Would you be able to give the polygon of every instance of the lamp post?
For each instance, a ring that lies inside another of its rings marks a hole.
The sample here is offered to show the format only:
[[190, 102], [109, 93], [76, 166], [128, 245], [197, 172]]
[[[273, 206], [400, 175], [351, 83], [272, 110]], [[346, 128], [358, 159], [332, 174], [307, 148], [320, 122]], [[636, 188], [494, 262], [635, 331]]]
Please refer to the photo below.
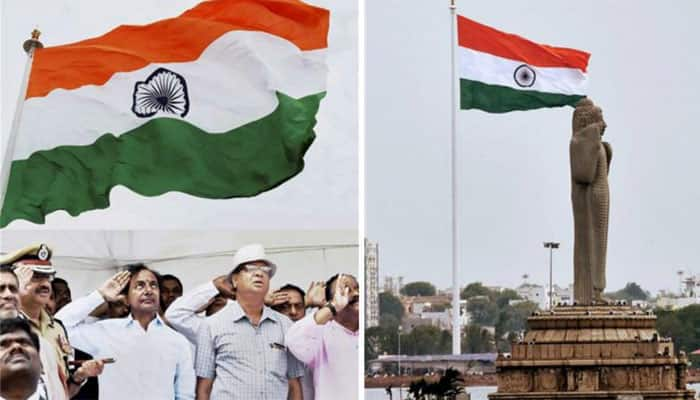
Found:
[[399, 389], [399, 400], [403, 399], [402, 398], [402, 388], [401, 375], [402, 377], [401, 370], [401, 337], [402, 327], [400, 324], [398, 327], [398, 367]]
[[553, 294], [552, 271], [552, 257], [553, 249], [558, 249], [560, 242], [544, 242], [543, 244], [545, 248], [550, 248], [549, 276], [549, 309], [552, 310], [553, 306], [553, 299], [552, 294]]

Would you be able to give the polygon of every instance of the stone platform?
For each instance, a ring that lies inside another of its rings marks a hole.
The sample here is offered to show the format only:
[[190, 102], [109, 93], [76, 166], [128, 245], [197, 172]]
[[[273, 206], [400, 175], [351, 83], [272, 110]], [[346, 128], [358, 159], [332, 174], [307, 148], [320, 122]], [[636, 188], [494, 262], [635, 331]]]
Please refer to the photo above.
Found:
[[695, 398], [694, 392], [686, 389], [686, 377], [687, 359], [684, 354], [676, 355], [670, 338], [661, 338], [655, 328], [656, 316], [633, 307], [605, 305], [601, 306], [564, 306], [528, 318], [528, 331], [523, 340], [512, 344], [512, 354], [500, 354], [496, 362], [498, 391], [488, 396], [492, 400], [511, 399], [631, 399], [638, 400], [665, 399], [690, 400]]

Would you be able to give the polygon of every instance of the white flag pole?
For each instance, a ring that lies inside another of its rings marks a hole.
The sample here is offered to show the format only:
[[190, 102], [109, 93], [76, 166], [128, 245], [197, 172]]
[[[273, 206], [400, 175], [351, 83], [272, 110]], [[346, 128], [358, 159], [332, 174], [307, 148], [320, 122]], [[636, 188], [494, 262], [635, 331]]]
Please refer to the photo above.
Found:
[[458, 270], [457, 207], [457, 164], [456, 159], [457, 155], [456, 142], [456, 114], [457, 108], [456, 97], [455, 49], [457, 44], [456, 39], [456, 0], [450, 0], [451, 36], [450, 48], [451, 56], [451, 167], [452, 219], [452, 273], [453, 277], [452, 288], [452, 354], [455, 355], [461, 354], [461, 329], [460, 306], [460, 290]]
[[7, 139], [2, 165], [0, 169], [0, 211], [4, 206], [4, 202], [7, 190], [11, 166], [15, 148], [17, 135], [19, 128], [25, 98], [35, 49], [39, 48], [43, 48], [43, 44], [38, 40], [41, 32], [34, 28], [31, 34], [31, 39], [26, 40], [23, 44], [23, 48], [27, 54], [27, 59], [18, 97], [18, 99], [14, 117], [9, 135]]

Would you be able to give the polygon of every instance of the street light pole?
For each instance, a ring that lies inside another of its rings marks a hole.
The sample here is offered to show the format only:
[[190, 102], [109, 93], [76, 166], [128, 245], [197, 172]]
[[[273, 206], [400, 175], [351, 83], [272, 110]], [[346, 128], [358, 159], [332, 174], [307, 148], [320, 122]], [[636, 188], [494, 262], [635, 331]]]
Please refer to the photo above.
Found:
[[402, 378], [401, 369], [401, 338], [402, 326], [398, 325], [398, 367], [399, 389], [399, 400], [403, 399], [402, 398], [402, 387], [401, 376]]
[[553, 292], [552, 273], [553, 275], [552, 266], [552, 257], [553, 249], [558, 249], [560, 242], [544, 242], [543, 244], [545, 248], [550, 248], [549, 277], [549, 310], [553, 309]]

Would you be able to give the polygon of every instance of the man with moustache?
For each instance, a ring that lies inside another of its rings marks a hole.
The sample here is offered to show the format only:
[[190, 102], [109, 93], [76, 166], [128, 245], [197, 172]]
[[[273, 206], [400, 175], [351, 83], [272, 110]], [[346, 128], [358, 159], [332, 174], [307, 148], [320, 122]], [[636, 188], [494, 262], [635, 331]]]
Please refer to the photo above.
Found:
[[46, 393], [37, 393], [37, 389], [40, 378], [41, 368], [39, 353], [40, 344], [38, 336], [32, 332], [27, 320], [18, 318], [0, 319], [0, 400], [46, 400]]
[[197, 400], [250, 399], [261, 400], [302, 399], [300, 379], [303, 374], [301, 364], [285, 347], [285, 335], [292, 323], [287, 317], [265, 306], [264, 301], [269, 288], [269, 281], [276, 271], [276, 265], [267, 259], [262, 244], [253, 244], [239, 248], [234, 257], [234, 269], [229, 275], [229, 281], [235, 291], [236, 300], [202, 323], [197, 341], [196, 371], [197, 377]]
[[317, 399], [354, 400], [358, 398], [357, 385], [358, 361], [359, 299], [359, 288], [357, 280], [351, 275], [340, 274], [332, 277], [326, 282], [326, 304], [314, 313], [295, 323], [289, 331], [286, 338], [289, 349], [295, 356], [313, 370], [314, 378], [314, 392]]
[[56, 272], [50, 260], [52, 252], [50, 248], [44, 244], [23, 248], [5, 256], [0, 259], [0, 265], [10, 265], [15, 268], [15, 272], [24, 282], [19, 286], [20, 306], [21, 312], [35, 332], [49, 343], [56, 352], [56, 358], [61, 365], [61, 376], [64, 381], [69, 377], [66, 361], [72, 356], [72, 349], [69, 344], [64, 327], [50, 315], [46, 309], [51, 297], [51, 283]]
[[[99, 358], [113, 358], [115, 363], [106, 367], [100, 379], [99, 396], [100, 400], [145, 399], [164, 399], [187, 400], [194, 399], [194, 388], [195, 380], [192, 361], [187, 340], [165, 324], [158, 314], [160, 309], [159, 298], [159, 275], [142, 264], [127, 265], [127, 270], [117, 273], [94, 292], [65, 306], [57, 315], [64, 321], [71, 339], [76, 346]], [[90, 313], [104, 302], [114, 302], [125, 296], [132, 312], [125, 318], [108, 319], [86, 323]]]
[[[290, 283], [288, 283], [278, 289], [273, 293], [269, 294], [266, 300], [266, 304], [270, 306], [273, 310], [280, 312], [295, 322], [301, 319], [305, 316], [306, 307], [305, 300], [306, 293], [300, 288]], [[313, 376], [310, 368], [305, 367], [304, 372], [304, 376], [300, 379], [304, 400], [314, 400], [313, 383]]]
[[[55, 351], [52, 345], [39, 335], [39, 352], [42, 369], [40, 380], [40, 391], [45, 392], [47, 400], [60, 400], [67, 399], [65, 379], [60, 376], [64, 362], [57, 361]], [[20, 281], [10, 265], [0, 265], [0, 321], [7, 319], [19, 318], [26, 319], [19, 313], [19, 293]], [[69, 382], [74, 381], [80, 382], [89, 377], [95, 377], [101, 373], [103, 364], [101, 360], [93, 360], [83, 364], [73, 372]], [[80, 384], [70, 384], [70, 390], [73, 394], [79, 390]]]

